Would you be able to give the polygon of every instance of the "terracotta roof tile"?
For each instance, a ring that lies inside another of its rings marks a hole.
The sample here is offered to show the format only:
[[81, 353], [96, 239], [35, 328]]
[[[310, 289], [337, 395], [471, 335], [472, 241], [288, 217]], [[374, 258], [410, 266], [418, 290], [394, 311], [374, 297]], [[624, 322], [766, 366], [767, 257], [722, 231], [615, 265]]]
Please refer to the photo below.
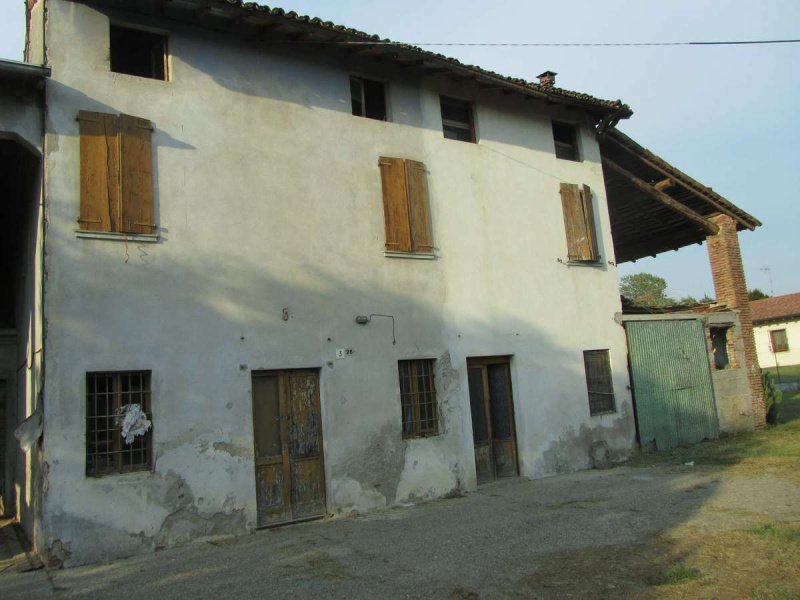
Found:
[[388, 45], [413, 52], [423, 58], [440, 61], [454, 68], [468, 70], [512, 85], [521, 87], [555, 100], [561, 98], [612, 110], [619, 118], [626, 118], [632, 115], [631, 108], [620, 100], [608, 100], [600, 99], [584, 93], [551, 86], [545, 86], [519, 78], [510, 77], [473, 65], [464, 64], [454, 58], [428, 51], [413, 45], [394, 41], [327, 21], [279, 8], [241, 0], [217, 0], [217, 2], [257, 14], [266, 14], [309, 25], [348, 36], [355, 42], [371, 42]]
[[793, 317], [800, 317], [800, 293], [791, 294], [767, 298], [750, 302], [751, 313], [753, 322], [761, 322], [788, 318]]

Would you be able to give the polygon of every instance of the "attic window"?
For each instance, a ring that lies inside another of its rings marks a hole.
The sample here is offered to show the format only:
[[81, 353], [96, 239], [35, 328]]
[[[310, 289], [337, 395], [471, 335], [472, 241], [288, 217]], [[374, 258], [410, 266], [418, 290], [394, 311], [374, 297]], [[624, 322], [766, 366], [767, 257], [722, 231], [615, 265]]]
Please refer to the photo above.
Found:
[[471, 103], [446, 97], [440, 98], [443, 133], [445, 138], [475, 143], [476, 141], [473, 117], [473, 108]]
[[580, 161], [577, 139], [577, 128], [575, 125], [557, 122], [553, 121], [552, 126], [556, 158], [575, 161]]
[[350, 77], [350, 81], [352, 112], [353, 115], [379, 120], [386, 120], [387, 118], [385, 91], [384, 83], [376, 81], [354, 77]]
[[110, 67], [112, 72], [120, 73], [159, 80], [167, 80], [166, 58], [167, 54], [167, 37], [161, 34], [118, 26], [110, 25]]

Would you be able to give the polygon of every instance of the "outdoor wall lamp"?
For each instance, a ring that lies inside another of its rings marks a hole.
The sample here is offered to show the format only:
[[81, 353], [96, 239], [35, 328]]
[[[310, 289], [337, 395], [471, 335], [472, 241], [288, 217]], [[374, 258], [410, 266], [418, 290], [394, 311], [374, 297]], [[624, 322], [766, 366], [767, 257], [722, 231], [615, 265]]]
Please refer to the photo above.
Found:
[[395, 321], [394, 316], [390, 315], [380, 314], [371, 314], [369, 315], [359, 315], [355, 317], [355, 322], [360, 325], [366, 325], [371, 321], [373, 317], [379, 317], [388, 318], [392, 320], [392, 329], [393, 345], [396, 345], [395, 328]]

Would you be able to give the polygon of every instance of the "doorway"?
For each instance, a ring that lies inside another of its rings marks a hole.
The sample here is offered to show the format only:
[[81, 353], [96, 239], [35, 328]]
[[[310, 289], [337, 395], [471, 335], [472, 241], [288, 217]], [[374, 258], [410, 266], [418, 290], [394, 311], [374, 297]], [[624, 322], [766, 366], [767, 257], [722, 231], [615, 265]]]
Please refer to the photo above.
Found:
[[253, 416], [255, 456], [255, 473], [258, 517], [257, 526], [264, 527], [325, 516], [325, 486], [318, 370], [288, 370], [252, 372]]
[[490, 482], [503, 477], [512, 477], [518, 475], [518, 466], [513, 404], [510, 374], [510, 356], [493, 357], [467, 358], [468, 381], [472, 420], [477, 482], [481, 484]]

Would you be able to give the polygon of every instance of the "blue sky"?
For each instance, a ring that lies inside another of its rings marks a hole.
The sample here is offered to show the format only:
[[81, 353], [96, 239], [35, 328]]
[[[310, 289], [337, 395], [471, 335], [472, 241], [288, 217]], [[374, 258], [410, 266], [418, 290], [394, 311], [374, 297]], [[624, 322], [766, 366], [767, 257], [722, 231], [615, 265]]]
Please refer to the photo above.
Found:
[[[609, 99], [622, 99], [633, 108], [635, 115], [618, 127], [643, 145], [760, 219], [763, 227], [739, 234], [749, 286], [780, 294], [800, 292], [800, 195], [791, 175], [800, 168], [800, 82], [800, 44], [754, 46], [569, 48], [513, 47], [433, 47], [429, 49], [508, 75], [532, 79], [547, 68], [559, 72], [558, 85]], [[800, 38], [800, 3], [795, 0], [672, 0], [658, 3], [635, 0], [578, 0], [548, 4], [523, 0], [496, 0], [492, 3], [457, 0], [388, 2], [384, 0], [287, 0], [279, 6], [408, 43], [475, 42], [653, 42]], [[644, 270], [666, 278], [672, 296], [714, 294], [705, 244], [620, 266], [620, 275]], [[23, 0], [0, 0], [0, 57], [21, 60], [24, 35]]]

